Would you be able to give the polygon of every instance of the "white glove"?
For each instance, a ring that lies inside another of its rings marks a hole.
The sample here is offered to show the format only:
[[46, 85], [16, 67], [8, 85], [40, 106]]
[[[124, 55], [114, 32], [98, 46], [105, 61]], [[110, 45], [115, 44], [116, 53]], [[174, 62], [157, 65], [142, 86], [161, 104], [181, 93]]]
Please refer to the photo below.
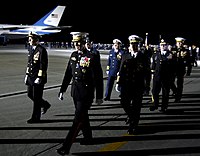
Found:
[[24, 83], [26, 84], [27, 83], [28, 75], [26, 75], [24, 79]]
[[41, 78], [36, 78], [34, 82], [36, 84], [40, 84], [41, 82]]
[[116, 84], [115, 86], [115, 90], [118, 92], [120, 92], [120, 88], [119, 84]]
[[58, 97], [59, 100], [63, 100], [64, 98], [63, 97], [63, 93], [61, 92], [59, 92]]
[[106, 74], [109, 75], [109, 71], [106, 71]]
[[96, 102], [94, 102], [98, 105], [102, 104], [103, 103], [103, 99], [96, 99]]

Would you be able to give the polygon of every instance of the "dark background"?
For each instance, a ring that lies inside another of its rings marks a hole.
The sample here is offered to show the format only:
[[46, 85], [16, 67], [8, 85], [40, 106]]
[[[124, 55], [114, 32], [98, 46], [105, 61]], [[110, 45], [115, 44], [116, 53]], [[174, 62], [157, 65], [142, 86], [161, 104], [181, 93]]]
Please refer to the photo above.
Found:
[[184, 37], [189, 44], [196, 43], [194, 44], [199, 44], [200, 37], [199, 16], [199, 6], [196, 2], [170, 1], [157, 1], [159, 2], [139, 0], [141, 1], [120, 1], [97, 0], [93, 1], [85, 0], [80, 1], [64, 0], [35, 0], [21, 1], [23, 0], [14, 1], [6, 0], [2, 6], [1, 4], [0, 17], [0, 23], [5, 24], [26, 24], [30, 25], [33, 24], [47, 13], [58, 5], [65, 5], [66, 9], [59, 25], [72, 25], [72, 28], [65, 30], [60, 33], [52, 35], [44, 36], [44, 39], [49, 40], [70, 40], [71, 38], [70, 31], [82, 31], [89, 32], [91, 38], [94, 42], [111, 43], [114, 38], [119, 38], [124, 42], [128, 42], [128, 36], [134, 34], [138, 35], [144, 38], [147, 31], [149, 34], [148, 42], [152, 44], [156, 44], [159, 42], [160, 36], [172, 44], [174, 44], [174, 38], [178, 36]]

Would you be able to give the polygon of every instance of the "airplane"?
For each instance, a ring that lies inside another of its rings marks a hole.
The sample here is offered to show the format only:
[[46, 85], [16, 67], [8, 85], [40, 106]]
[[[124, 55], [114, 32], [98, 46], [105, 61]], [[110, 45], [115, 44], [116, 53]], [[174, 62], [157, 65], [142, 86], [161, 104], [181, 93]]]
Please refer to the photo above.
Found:
[[62, 6], [58, 5], [57, 7], [44, 16], [39, 20], [32, 25], [23, 25], [5, 24], [0, 24], [0, 36], [6, 36], [8, 40], [9, 39], [17, 39], [26, 37], [29, 33], [29, 32], [33, 31], [42, 36], [43, 35], [55, 33], [61, 32], [61, 30], [73, 27], [71, 26], [58, 26], [62, 16], [66, 7], [67, 6]]

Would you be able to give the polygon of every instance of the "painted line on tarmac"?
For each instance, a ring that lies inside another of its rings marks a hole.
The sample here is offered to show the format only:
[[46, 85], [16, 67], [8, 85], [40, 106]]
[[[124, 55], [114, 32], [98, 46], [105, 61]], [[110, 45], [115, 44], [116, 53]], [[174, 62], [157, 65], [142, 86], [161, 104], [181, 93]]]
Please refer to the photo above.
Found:
[[[124, 145], [128, 143], [128, 141], [124, 141], [120, 142], [116, 142], [108, 144], [102, 148], [97, 151], [98, 152], [102, 152], [115, 151], [120, 148]], [[125, 137], [130, 136], [135, 136], [133, 135], [126, 134], [122, 136], [127, 136]]]
[[[14, 92], [2, 94], [0, 94], [0, 98], [9, 97], [23, 94], [27, 93], [27, 90], [23, 90], [23, 91]], [[62, 85], [55, 85], [53, 86], [49, 86], [44, 88], [44, 90], [52, 89], [60, 87]]]
[[[12, 92], [10, 93], [0, 94], [0, 98], [2, 98], [14, 96], [24, 94], [28, 92], [25, 90], [22, 91]], [[60, 85], [54, 85], [46, 87], [43, 89], [46, 90], [53, 89], [61, 87], [61, 83]], [[102, 79], [107, 80], [108, 77], [107, 76]], [[71, 85], [70, 83], [69, 85]]]

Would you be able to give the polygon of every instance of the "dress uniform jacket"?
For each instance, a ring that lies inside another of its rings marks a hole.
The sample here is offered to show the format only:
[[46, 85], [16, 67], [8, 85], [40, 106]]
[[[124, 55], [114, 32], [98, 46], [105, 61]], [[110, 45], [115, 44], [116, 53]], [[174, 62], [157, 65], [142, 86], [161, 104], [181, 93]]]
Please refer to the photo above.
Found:
[[[122, 56], [122, 60], [118, 76], [119, 76], [119, 80], [118, 78], [117, 82], [121, 87], [121, 96], [132, 96], [129, 94], [132, 94], [131, 90], [138, 90], [138, 89], [142, 91], [144, 88], [144, 79], [147, 68], [147, 60], [145, 56], [142, 52], [138, 52], [138, 54], [136, 58], [132, 57], [130, 53], [126, 53]], [[124, 89], [124, 93], [123, 91]]]
[[176, 79], [177, 83], [177, 89], [176, 93], [175, 98], [177, 102], [181, 100], [183, 90], [184, 76], [187, 73], [189, 76], [191, 71], [186, 70], [190, 68], [186, 68], [191, 65], [190, 53], [189, 50], [183, 47], [179, 48], [176, 48], [172, 50], [174, 51], [172, 51], [175, 56], [176, 60], [176, 64], [175, 67], [176, 67], [175, 71], [175, 75], [177, 80]]
[[100, 79], [99, 76], [103, 76], [98, 71], [99, 67], [97, 62], [95, 62], [95, 58], [93, 54], [84, 49], [82, 52], [74, 51], [71, 55], [69, 59], [68, 63], [63, 80], [60, 90], [60, 94], [66, 91], [68, 87], [70, 82], [72, 81], [71, 91], [71, 95], [73, 98], [74, 103], [75, 107], [75, 114], [72, 126], [69, 131], [68, 135], [67, 135], [65, 140], [63, 143], [63, 147], [60, 149], [64, 148], [67, 151], [69, 151], [74, 141], [80, 130], [82, 130], [84, 138], [88, 142], [90, 142], [92, 138], [92, 132], [89, 121], [88, 111], [93, 102], [95, 89], [97, 89], [101, 88], [101, 92], [99, 91], [97, 92], [101, 95], [97, 95], [98, 97], [102, 97], [103, 91], [102, 86], [98, 87], [97, 85], [103, 85], [103, 83], [100, 83], [96, 84], [95, 81], [99, 79]]
[[27, 84], [30, 85], [34, 85], [34, 82], [36, 78], [41, 78], [41, 83], [39, 84], [46, 84], [47, 82], [47, 76], [48, 60], [48, 56], [47, 52], [45, 48], [39, 44], [38, 44], [35, 49], [36, 50], [29, 48], [28, 60], [26, 73], [28, 76]]
[[139, 51], [136, 57], [131, 56], [131, 53], [126, 53], [122, 55], [122, 59], [121, 63], [117, 80], [117, 85], [118, 83], [121, 88], [121, 103], [124, 110], [127, 114], [131, 123], [129, 128], [136, 128], [138, 124], [140, 116], [140, 112], [142, 104], [142, 101], [144, 89], [144, 81], [145, 75], [147, 68], [147, 59], [144, 54], [140, 51]]
[[95, 83], [96, 99], [103, 99], [104, 86], [103, 81], [103, 72], [101, 64], [100, 55], [99, 51], [97, 49], [93, 48], [92, 47], [90, 51], [87, 52], [91, 54], [93, 58], [95, 63], [92, 65], [94, 65], [94, 69], [95, 75], [99, 75], [97, 76], [96, 77]]
[[[28, 57], [28, 61], [27, 66], [26, 75], [28, 75], [27, 79], [25, 82], [27, 86], [27, 92], [28, 96], [33, 102], [33, 110], [31, 119], [30, 119], [26, 122], [30, 123], [37, 122], [40, 120], [41, 114], [41, 109], [42, 107], [45, 113], [50, 107], [50, 104], [45, 100], [43, 98], [43, 94], [44, 86], [47, 82], [47, 76], [48, 60], [48, 56], [47, 51], [42, 45], [38, 44], [35, 49], [34, 48], [33, 50], [31, 45], [28, 50], [29, 52]], [[40, 79], [38, 83], [33, 82], [38, 78]]]
[[109, 76], [114, 76], [116, 77], [120, 67], [121, 59], [122, 56], [124, 52], [123, 50], [119, 50], [118, 52], [115, 52], [114, 49], [111, 49], [109, 53], [109, 56], [107, 64], [107, 69], [109, 72]]
[[124, 51], [120, 49], [119, 50], [118, 52], [115, 52], [114, 49], [111, 49], [109, 53], [109, 55], [107, 65], [107, 71], [109, 71], [108, 76], [107, 84], [105, 94], [105, 99], [109, 100], [111, 95], [112, 90], [114, 83], [115, 79], [116, 81], [118, 71], [119, 71], [121, 60], [121, 58], [124, 53]]
[[173, 71], [175, 67], [174, 64], [175, 66], [175, 59], [173, 55], [170, 51], [165, 51], [167, 52], [163, 55], [162, 56], [160, 51], [157, 51], [153, 54], [152, 59], [151, 70], [154, 75], [154, 79], [158, 80], [156, 81], [164, 80], [168, 80], [172, 77], [174, 73]]
[[[65, 73], [61, 87], [60, 92], [65, 92], [67, 89], [72, 79], [72, 81], [71, 96], [77, 101], [87, 101], [90, 103], [92, 103], [94, 98], [95, 82], [95, 80], [99, 79], [99, 76], [103, 76], [98, 71], [99, 66], [96, 64], [95, 63], [94, 55], [93, 55], [85, 50], [81, 53], [78, 53], [78, 51], [74, 51], [71, 55], [69, 60], [68, 63]], [[102, 96], [103, 93], [101, 91], [98, 96]], [[96, 87], [99, 88], [103, 88], [101, 87]], [[103, 84], [98, 84], [101, 85]]]
[[162, 110], [165, 110], [168, 106], [169, 94], [170, 90], [170, 86], [172, 82], [174, 77], [175, 59], [173, 55], [170, 51], [166, 51], [166, 53], [161, 55], [161, 53], [160, 51], [156, 51], [153, 55], [152, 57], [152, 61], [151, 68], [153, 75], [153, 86], [152, 90], [153, 100], [154, 107], [157, 108], [159, 104], [159, 94], [162, 87]]
[[191, 61], [190, 57], [190, 53], [189, 50], [183, 47], [181, 48], [177, 48], [173, 49], [173, 53], [175, 54], [177, 66], [176, 65], [176, 70], [178, 74], [183, 75], [186, 73], [186, 67], [191, 64], [190, 59]]

